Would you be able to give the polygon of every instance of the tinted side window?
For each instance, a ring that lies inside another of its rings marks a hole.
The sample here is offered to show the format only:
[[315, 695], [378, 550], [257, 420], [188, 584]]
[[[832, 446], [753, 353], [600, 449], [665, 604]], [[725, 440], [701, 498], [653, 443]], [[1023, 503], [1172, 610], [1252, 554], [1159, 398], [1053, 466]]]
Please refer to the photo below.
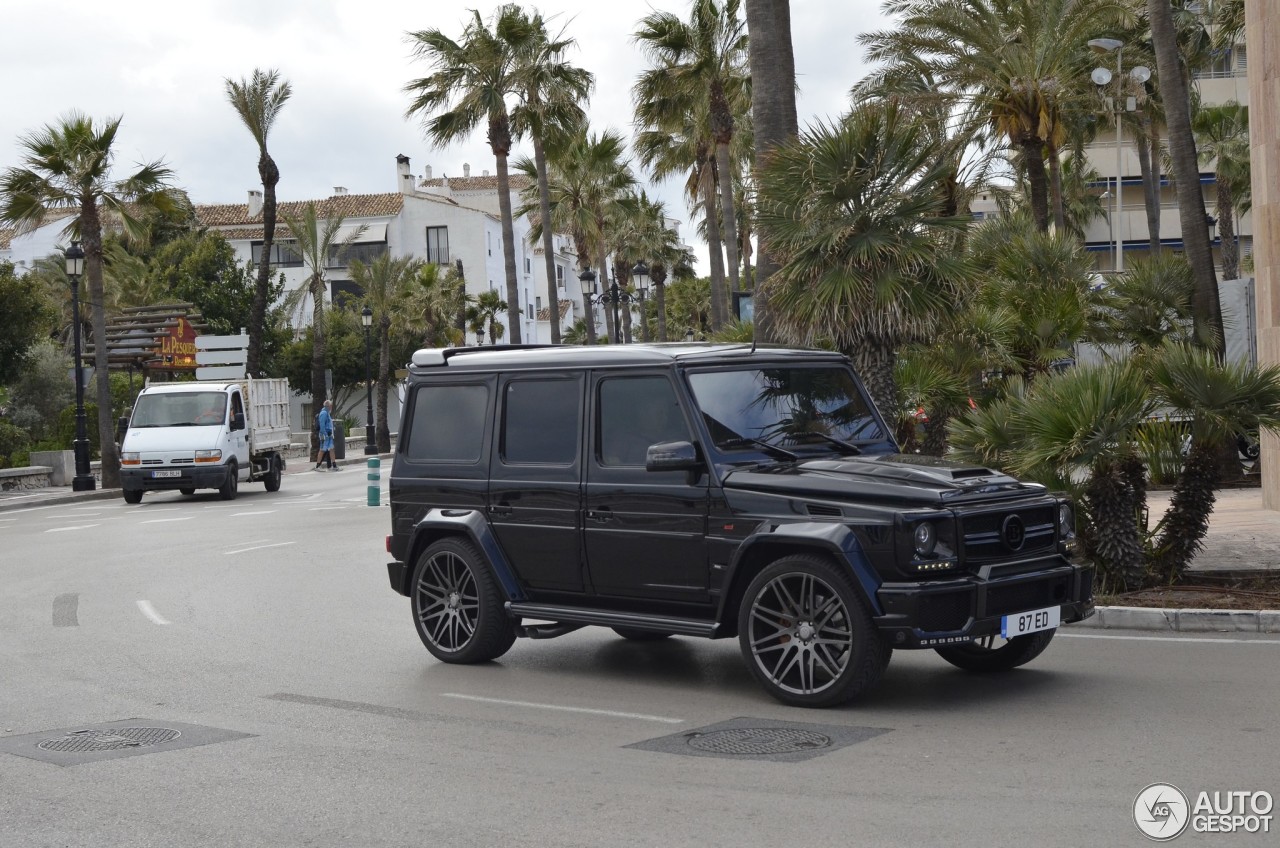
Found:
[[690, 440], [689, 432], [681, 413], [673, 387], [664, 376], [611, 378], [600, 381], [598, 404], [598, 450], [601, 463], [607, 466], [644, 466], [648, 446], [659, 443]]
[[405, 453], [408, 458], [416, 460], [459, 462], [477, 462], [481, 456], [488, 404], [488, 387], [481, 385], [451, 385], [447, 386], [421, 386], [414, 395], [411, 431]]
[[504, 424], [502, 444], [502, 460], [508, 464], [539, 464], [572, 465], [577, 457], [581, 414], [581, 389], [578, 380], [521, 380], [509, 382], [504, 392]]

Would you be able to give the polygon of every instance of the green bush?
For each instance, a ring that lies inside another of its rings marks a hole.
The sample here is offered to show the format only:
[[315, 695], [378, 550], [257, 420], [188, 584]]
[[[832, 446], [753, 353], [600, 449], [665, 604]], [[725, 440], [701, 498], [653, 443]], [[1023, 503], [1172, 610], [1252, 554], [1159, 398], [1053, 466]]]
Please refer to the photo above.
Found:
[[19, 467], [18, 459], [22, 460], [22, 465], [26, 464], [25, 459], [30, 448], [30, 437], [25, 430], [9, 422], [0, 420], [0, 468]]
[[1184, 462], [1182, 450], [1184, 436], [1188, 430], [1188, 425], [1180, 422], [1164, 420], [1146, 423], [1137, 431], [1136, 440], [1137, 448], [1147, 467], [1150, 485], [1165, 487], [1173, 485], [1182, 469]]

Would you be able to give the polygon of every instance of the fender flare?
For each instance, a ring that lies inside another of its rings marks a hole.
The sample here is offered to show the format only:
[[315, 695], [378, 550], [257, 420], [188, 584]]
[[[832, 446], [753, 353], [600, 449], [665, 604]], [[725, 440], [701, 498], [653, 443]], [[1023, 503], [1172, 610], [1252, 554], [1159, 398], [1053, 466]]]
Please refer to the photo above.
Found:
[[[742, 564], [754, 550], [764, 545], [772, 547], [780, 545], [798, 549], [819, 549], [833, 555], [839, 562], [848, 566], [874, 615], [882, 615], [883, 611], [878, 601], [877, 593], [883, 581], [871, 564], [853, 530], [846, 525], [827, 522], [806, 522], [779, 524], [763, 522], [740, 545], [732, 557], [724, 585], [732, 588]], [[726, 614], [736, 615], [736, 611], [724, 609], [733, 592], [725, 591], [721, 597], [717, 620], [722, 622]]]
[[413, 526], [409, 549], [411, 554], [407, 563], [406, 576], [410, 580], [417, 555], [431, 543], [422, 541], [424, 536], [435, 535], [464, 535], [478, 548], [487, 561], [509, 600], [515, 601], [526, 600], [525, 595], [510, 565], [484, 515], [478, 510], [444, 509], [433, 508], [427, 511]]

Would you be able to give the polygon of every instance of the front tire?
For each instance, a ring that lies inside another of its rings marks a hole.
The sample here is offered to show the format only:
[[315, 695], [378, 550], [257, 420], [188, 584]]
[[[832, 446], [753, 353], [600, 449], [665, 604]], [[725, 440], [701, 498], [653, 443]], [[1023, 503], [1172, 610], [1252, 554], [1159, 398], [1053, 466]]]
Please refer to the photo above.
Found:
[[220, 495], [223, 500], [233, 500], [237, 497], [238, 491], [238, 467], [236, 461], [232, 460], [227, 467], [227, 478], [223, 485], [218, 490]]
[[470, 542], [459, 538], [447, 538], [434, 543], [421, 554], [415, 567], [411, 585], [411, 604], [416, 628], [425, 646], [434, 657], [446, 663], [471, 664], [492, 660], [507, 652], [516, 639], [514, 624], [505, 612], [503, 595], [490, 569], [480, 553]]
[[822, 556], [799, 554], [782, 558], [762, 570], [749, 584], [739, 610], [739, 637], [742, 654], [754, 676], [771, 696], [786, 704], [809, 707], [826, 707], [847, 702], [873, 687], [888, 664], [889, 648], [874, 626], [863, 599], [847, 571]]
[[269, 459], [270, 469], [263, 479], [266, 491], [271, 492], [275, 492], [279, 490], [281, 486], [282, 474], [278, 459], [273, 457]]
[[996, 634], [974, 640], [970, 643], [936, 648], [938, 655], [956, 667], [972, 672], [987, 673], [1008, 671], [1025, 664], [1039, 656], [1048, 646], [1056, 632], [1056, 628], [1016, 637], [1001, 644], [1001, 638]]
[[143, 490], [131, 490], [125, 489], [123, 492], [123, 497], [126, 503], [135, 505], [141, 503], [143, 495]]

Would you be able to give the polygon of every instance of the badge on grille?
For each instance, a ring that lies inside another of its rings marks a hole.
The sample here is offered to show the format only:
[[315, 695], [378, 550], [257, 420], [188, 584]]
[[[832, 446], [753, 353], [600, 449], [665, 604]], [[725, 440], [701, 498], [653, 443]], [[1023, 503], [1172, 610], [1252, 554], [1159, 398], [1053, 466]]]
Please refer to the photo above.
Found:
[[1002, 537], [1007, 547], [1012, 551], [1017, 551], [1021, 549], [1025, 540], [1025, 525], [1019, 516], [1011, 513], [1004, 521], [1002, 527]]

